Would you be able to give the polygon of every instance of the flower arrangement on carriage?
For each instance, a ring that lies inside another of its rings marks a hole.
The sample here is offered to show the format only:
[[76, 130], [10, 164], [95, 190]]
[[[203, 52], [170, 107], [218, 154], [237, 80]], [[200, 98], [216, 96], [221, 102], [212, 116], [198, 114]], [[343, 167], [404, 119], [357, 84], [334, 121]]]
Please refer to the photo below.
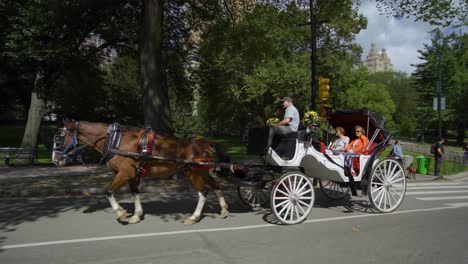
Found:
[[327, 130], [327, 125], [325, 120], [321, 117], [319, 115], [316, 111], [308, 111], [304, 114], [303, 120], [303, 124], [307, 127], [308, 131], [313, 132], [317, 135], [316, 136], [320, 138]]
[[280, 120], [279, 119], [275, 117], [270, 117], [272, 118], [267, 119], [266, 124], [268, 125], [272, 125], [278, 123]]

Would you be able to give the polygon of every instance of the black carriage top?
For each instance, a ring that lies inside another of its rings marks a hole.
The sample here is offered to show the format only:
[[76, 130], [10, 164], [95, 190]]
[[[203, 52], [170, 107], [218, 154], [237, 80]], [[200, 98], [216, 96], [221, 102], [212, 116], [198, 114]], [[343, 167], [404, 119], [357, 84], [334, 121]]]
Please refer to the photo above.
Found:
[[390, 137], [390, 132], [384, 127], [383, 122], [379, 122], [374, 116], [368, 109], [360, 109], [358, 110], [348, 110], [336, 111], [329, 113], [328, 118], [329, 123], [334, 127], [338, 127], [339, 126], [344, 128], [347, 135], [353, 135], [350, 131], [354, 131], [356, 125], [358, 125], [365, 129], [366, 135], [371, 142], [380, 143], [384, 141], [388, 141]]

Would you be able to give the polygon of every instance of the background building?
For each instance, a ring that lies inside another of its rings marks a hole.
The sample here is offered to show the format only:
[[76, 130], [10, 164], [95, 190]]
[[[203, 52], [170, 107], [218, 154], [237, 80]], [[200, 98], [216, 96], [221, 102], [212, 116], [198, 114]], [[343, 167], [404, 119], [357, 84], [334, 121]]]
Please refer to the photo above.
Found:
[[376, 50], [376, 44], [372, 42], [371, 47], [371, 48], [364, 62], [364, 66], [368, 68], [369, 72], [373, 73], [378, 72], [392, 72], [393, 70], [393, 66], [390, 61], [390, 59], [387, 54], [385, 48], [382, 48], [382, 52], [379, 54]]

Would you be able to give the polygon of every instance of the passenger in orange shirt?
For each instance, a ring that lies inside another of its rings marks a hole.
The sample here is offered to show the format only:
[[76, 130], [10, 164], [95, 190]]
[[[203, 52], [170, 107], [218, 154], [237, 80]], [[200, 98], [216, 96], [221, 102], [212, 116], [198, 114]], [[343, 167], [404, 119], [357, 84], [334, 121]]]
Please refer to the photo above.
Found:
[[352, 141], [346, 146], [345, 151], [346, 153], [344, 154], [345, 162], [345, 166], [349, 168], [350, 172], [353, 177], [357, 175], [356, 174], [353, 168], [353, 163], [352, 158], [360, 154], [365, 154], [366, 152], [366, 148], [369, 143], [369, 142], [368, 138], [364, 135], [365, 132], [363, 128], [359, 126], [355, 126], [355, 130], [357, 138]]
[[369, 143], [369, 142], [368, 138], [364, 135], [365, 132], [363, 128], [359, 126], [355, 126], [355, 130], [357, 138], [352, 141], [346, 146], [345, 151], [346, 152], [352, 154], [363, 154], [366, 152], [366, 148]]

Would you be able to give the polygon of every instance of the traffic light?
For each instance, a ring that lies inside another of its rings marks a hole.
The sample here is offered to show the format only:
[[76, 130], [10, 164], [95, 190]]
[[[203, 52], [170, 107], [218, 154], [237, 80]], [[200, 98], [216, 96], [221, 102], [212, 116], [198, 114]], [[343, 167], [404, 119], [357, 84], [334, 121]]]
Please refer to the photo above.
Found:
[[330, 93], [329, 92], [330, 88], [329, 84], [330, 80], [329, 78], [319, 77], [319, 86], [318, 101], [321, 102], [326, 102], [329, 98]]

